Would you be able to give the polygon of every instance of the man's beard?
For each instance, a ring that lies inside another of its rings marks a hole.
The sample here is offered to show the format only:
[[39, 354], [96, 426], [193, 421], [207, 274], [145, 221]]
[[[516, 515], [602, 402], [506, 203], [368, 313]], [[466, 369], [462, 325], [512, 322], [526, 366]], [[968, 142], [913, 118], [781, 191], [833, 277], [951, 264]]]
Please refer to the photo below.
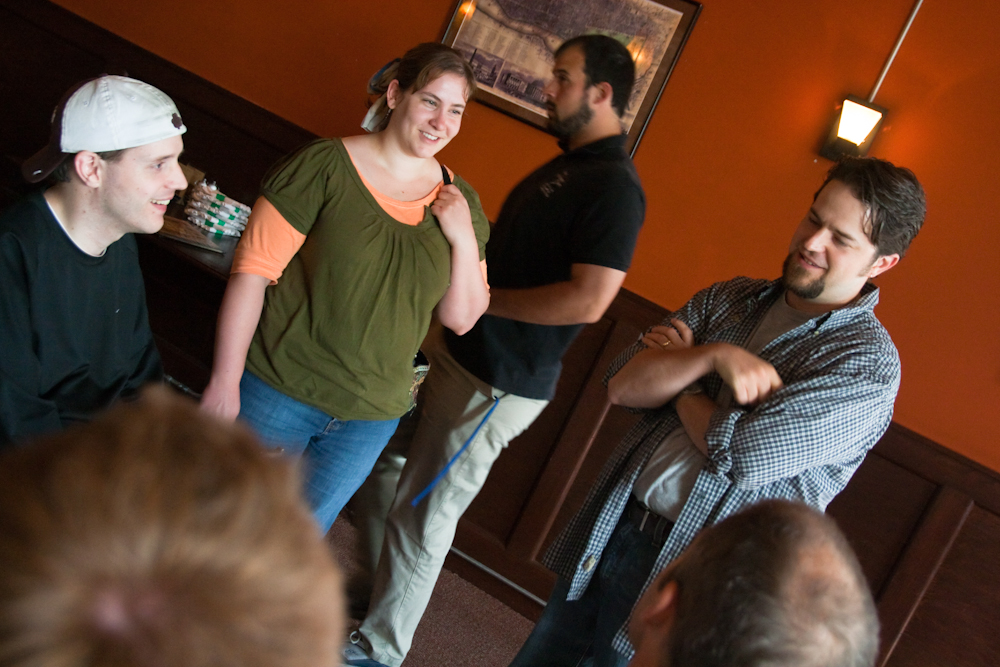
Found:
[[793, 251], [787, 256], [783, 265], [782, 282], [786, 290], [803, 299], [811, 300], [820, 296], [825, 288], [825, 274], [809, 282], [802, 281], [808, 274], [805, 270], [795, 264], [794, 259], [799, 251]]
[[[548, 129], [557, 137], [561, 139], [569, 139], [580, 131], [590, 122], [593, 117], [594, 113], [587, 100], [583, 99], [578, 110], [572, 114], [564, 118], [554, 118], [550, 115], [548, 120]], [[554, 108], [550, 107], [550, 114], [554, 111]]]

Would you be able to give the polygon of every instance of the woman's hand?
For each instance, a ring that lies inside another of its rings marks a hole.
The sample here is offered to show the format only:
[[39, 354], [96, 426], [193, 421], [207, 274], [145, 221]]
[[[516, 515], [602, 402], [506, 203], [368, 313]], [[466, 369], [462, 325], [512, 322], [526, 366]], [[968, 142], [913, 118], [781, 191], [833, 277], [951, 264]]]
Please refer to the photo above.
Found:
[[472, 224], [471, 213], [467, 200], [457, 186], [451, 184], [442, 186], [436, 199], [431, 206], [431, 211], [438, 219], [442, 232], [452, 247], [456, 247], [471, 243], [476, 246], [478, 255], [478, 245]]
[[200, 405], [203, 410], [228, 422], [235, 421], [240, 411], [240, 392], [238, 383], [233, 387], [225, 387], [218, 383], [210, 382], [203, 393], [201, 398]]
[[436, 311], [441, 323], [459, 335], [466, 333], [485, 311], [489, 303], [489, 293], [480, 264], [479, 247], [472, 223], [470, 207], [462, 192], [453, 184], [441, 186], [438, 197], [432, 205], [431, 210], [438, 220], [443, 234], [451, 246], [451, 260], [450, 285], [436, 307]]
[[220, 308], [211, 377], [201, 400], [202, 409], [221, 418], [231, 421], [235, 420], [240, 410], [240, 399], [239, 388], [249, 347], [260, 318], [263, 306], [265, 291], [270, 281], [265, 277], [254, 274], [237, 272], [231, 275]]

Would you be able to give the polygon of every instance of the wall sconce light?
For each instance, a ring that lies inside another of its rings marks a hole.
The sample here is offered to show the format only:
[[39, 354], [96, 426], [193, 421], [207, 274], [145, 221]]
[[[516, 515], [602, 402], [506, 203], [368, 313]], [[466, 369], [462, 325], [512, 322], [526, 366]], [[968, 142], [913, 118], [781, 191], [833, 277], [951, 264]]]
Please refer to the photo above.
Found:
[[867, 155], [887, 113], [887, 109], [874, 104], [874, 99], [923, 1], [916, 0], [908, 18], [872, 90], [866, 100], [852, 95], [846, 96], [833, 123], [828, 136], [820, 151], [820, 155], [834, 161], [845, 155], [857, 156], [861, 157]]
[[887, 112], [884, 108], [849, 94], [842, 104], [835, 120], [831, 127], [829, 135], [820, 151], [820, 155], [834, 161], [845, 155], [866, 156], [881, 126]]

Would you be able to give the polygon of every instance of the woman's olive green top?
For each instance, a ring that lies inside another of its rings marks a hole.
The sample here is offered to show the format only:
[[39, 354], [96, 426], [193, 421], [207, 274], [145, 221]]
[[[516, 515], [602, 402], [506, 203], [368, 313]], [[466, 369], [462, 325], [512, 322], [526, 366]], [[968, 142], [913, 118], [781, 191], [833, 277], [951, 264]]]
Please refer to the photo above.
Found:
[[[450, 284], [451, 249], [429, 207], [420, 223], [413, 227], [393, 219], [381, 208], [362, 181], [340, 139], [324, 139], [313, 142], [276, 165], [264, 180], [262, 194], [294, 228], [308, 237], [276, 285], [267, 288], [261, 320], [248, 352], [247, 368], [278, 391], [340, 419], [384, 420], [399, 417], [408, 410], [413, 358], [426, 334], [432, 312]], [[458, 176], [453, 181], [468, 200], [482, 259], [490, 228], [475, 191]]]

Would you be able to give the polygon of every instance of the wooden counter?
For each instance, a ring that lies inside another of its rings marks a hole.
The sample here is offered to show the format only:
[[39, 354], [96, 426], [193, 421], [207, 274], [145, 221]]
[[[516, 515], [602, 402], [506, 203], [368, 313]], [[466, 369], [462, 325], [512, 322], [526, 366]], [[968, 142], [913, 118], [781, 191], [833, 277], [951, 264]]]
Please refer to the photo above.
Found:
[[232, 262], [232, 254], [238, 239], [226, 236], [219, 242], [226, 253], [219, 254], [156, 235], [148, 236], [136, 235], [146, 289], [151, 325], [167, 373], [197, 393], [202, 392], [208, 381], [211, 368], [217, 315]]

